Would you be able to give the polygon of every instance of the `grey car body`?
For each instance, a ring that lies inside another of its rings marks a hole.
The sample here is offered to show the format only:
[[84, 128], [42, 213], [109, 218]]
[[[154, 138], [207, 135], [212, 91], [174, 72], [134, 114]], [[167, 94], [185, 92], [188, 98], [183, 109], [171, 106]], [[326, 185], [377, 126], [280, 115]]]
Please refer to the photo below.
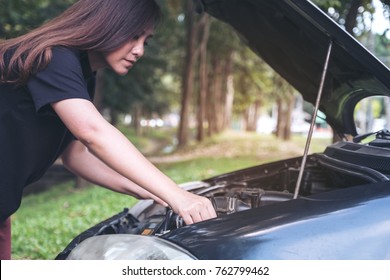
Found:
[[[376, 139], [366, 144], [359, 143], [359, 136], [353, 141], [340, 141], [325, 148], [323, 153], [311, 154], [306, 157], [290, 158], [224, 174], [200, 181], [183, 184], [182, 188], [210, 198], [219, 214], [218, 218], [187, 226], [171, 211], [148, 201], [141, 201], [131, 209], [127, 209], [79, 235], [58, 255], [58, 259], [71, 259], [110, 258], [103, 252], [114, 251], [112, 245], [131, 236], [141, 248], [127, 247], [124, 254], [113, 258], [162, 259], [173, 259], [172, 255], [162, 250], [168, 243], [172, 250], [181, 251], [177, 258], [206, 259], [390, 259], [390, 134], [386, 129], [374, 133]], [[313, 4], [304, 0], [194, 0], [197, 9], [229, 24], [235, 29], [245, 43], [301, 93], [305, 100], [315, 104], [321, 91], [319, 108], [326, 116], [327, 123], [342, 137], [347, 135], [358, 136], [354, 120], [354, 108], [361, 99], [370, 96], [390, 96], [390, 70]], [[164, 242], [158, 249], [151, 249], [150, 243], [142, 243], [145, 238], [153, 242]], [[298, 196], [294, 197], [300, 173], [302, 176]]]

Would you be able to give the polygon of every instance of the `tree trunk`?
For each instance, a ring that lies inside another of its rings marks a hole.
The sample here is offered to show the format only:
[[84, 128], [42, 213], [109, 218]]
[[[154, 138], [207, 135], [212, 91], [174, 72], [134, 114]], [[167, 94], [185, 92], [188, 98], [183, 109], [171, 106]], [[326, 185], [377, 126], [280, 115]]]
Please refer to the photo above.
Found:
[[276, 137], [283, 139], [284, 139], [285, 128], [286, 126], [286, 121], [285, 108], [286, 104], [283, 102], [283, 98], [281, 97], [280, 96], [277, 100], [277, 106], [278, 106], [277, 110], [278, 114], [277, 118]]
[[224, 124], [224, 129], [231, 127], [233, 111], [234, 94], [233, 63], [233, 51], [229, 56], [229, 57], [226, 68], [226, 98], [225, 105]]
[[223, 61], [221, 59], [217, 59], [216, 62], [214, 70], [215, 71], [214, 82], [214, 88], [215, 92], [214, 97], [215, 98], [214, 103], [214, 115], [215, 129], [215, 133], [218, 133], [222, 131], [224, 114], [224, 110], [225, 98], [224, 89], [223, 84], [224, 86], [224, 73], [223, 69], [224, 65]]
[[113, 109], [110, 110], [110, 115], [111, 123], [113, 126], [117, 126], [119, 122], [119, 115], [118, 111], [117, 111]]
[[220, 89], [221, 74], [219, 69], [221, 64], [218, 58], [214, 58], [211, 64], [212, 69], [211, 70], [212, 76], [209, 88], [207, 107], [208, 132], [209, 137], [217, 133], [218, 131], [218, 113], [220, 113], [218, 110], [218, 102], [221, 102], [219, 97], [220, 92], [219, 87]]
[[209, 35], [210, 20], [208, 15], [205, 13], [200, 21], [200, 31], [202, 35], [200, 47], [200, 56], [199, 75], [200, 79], [199, 84], [200, 89], [199, 92], [198, 104], [197, 121], [197, 141], [201, 142], [204, 140], [205, 136], [204, 126], [206, 109], [206, 99], [208, 88], [207, 55], [207, 46]]
[[286, 107], [286, 118], [285, 122], [286, 124], [284, 128], [284, 131], [283, 136], [284, 134], [283, 140], [285, 140], [287, 141], [291, 139], [291, 133], [292, 117], [293, 109], [294, 111], [295, 98], [292, 92], [291, 94], [291, 98], [286, 99], [285, 101], [287, 102]]
[[186, 55], [184, 68], [183, 75], [183, 81], [182, 96], [181, 107], [180, 120], [178, 134], [178, 147], [182, 147], [187, 145], [189, 140], [189, 124], [191, 95], [193, 91], [193, 83], [194, 85], [193, 76], [193, 66], [195, 58], [195, 45], [196, 35], [195, 18], [193, 6], [193, 1], [187, 0], [186, 3], [186, 17], [185, 17], [187, 33], [187, 38]]
[[282, 107], [282, 102], [281, 98], [277, 98], [276, 102], [277, 110], [277, 119], [275, 132], [275, 136], [278, 138], [280, 137], [281, 133], [281, 131], [282, 121], [280, 116], [282, 115], [282, 110], [281, 105]]
[[349, 32], [352, 36], [353, 34], [353, 28], [356, 27], [356, 23], [358, 11], [359, 8], [362, 4], [362, 0], [352, 0], [350, 8], [346, 17], [345, 27], [347, 32]]
[[289, 96], [283, 96], [278, 98], [277, 103], [278, 108], [277, 110], [278, 112], [277, 121], [276, 136], [281, 139], [286, 141], [290, 139], [291, 137], [291, 129], [292, 113], [294, 108], [294, 104], [295, 96], [294, 98], [292, 91]]
[[256, 131], [257, 127], [257, 122], [259, 115], [259, 110], [261, 103], [261, 102], [257, 100], [248, 108], [246, 116], [247, 116], [246, 127], [246, 131], [250, 131], [252, 132]]
[[212, 64], [211, 66], [212, 68], [210, 72], [212, 72], [210, 81], [208, 85], [208, 93], [206, 105], [206, 109], [207, 129], [207, 135], [208, 137], [212, 136], [215, 132], [216, 131], [215, 124], [214, 107], [215, 107], [214, 103], [215, 99], [214, 94], [215, 96], [214, 83], [212, 82], [214, 79], [214, 65]]
[[102, 112], [103, 106], [102, 104], [104, 91], [104, 69], [100, 69], [102, 70], [98, 70], [96, 74], [96, 84], [94, 98], [93, 102], [96, 108], [101, 112]]
[[133, 109], [134, 113], [132, 123], [133, 123], [133, 127], [135, 130], [137, 136], [141, 136], [142, 134], [142, 128], [140, 122], [141, 124], [142, 109], [140, 104], [135, 104]]
[[84, 188], [90, 185], [91, 185], [91, 183], [81, 177], [77, 176], [75, 182], [75, 188], [80, 189]]

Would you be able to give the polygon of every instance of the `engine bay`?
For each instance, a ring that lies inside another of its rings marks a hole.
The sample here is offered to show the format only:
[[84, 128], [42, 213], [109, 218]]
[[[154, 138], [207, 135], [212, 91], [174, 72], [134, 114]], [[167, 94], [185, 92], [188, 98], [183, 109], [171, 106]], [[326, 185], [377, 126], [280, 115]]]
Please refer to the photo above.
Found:
[[[212, 203], [219, 217], [257, 208], [267, 207], [277, 203], [282, 203], [294, 199], [294, 192], [301, 164], [302, 156], [252, 167], [213, 177], [202, 181], [194, 182], [182, 187], [194, 193], [208, 198]], [[379, 147], [371, 145], [365, 145], [348, 142], [340, 142], [329, 146], [324, 153], [308, 155], [300, 188], [298, 199], [311, 199], [310, 196], [321, 193], [339, 189], [343, 189], [368, 183], [390, 181], [390, 150], [386, 147]], [[139, 202], [130, 210], [126, 208], [120, 213], [78, 235], [56, 259], [64, 259], [74, 247], [83, 240], [92, 236], [108, 234], [128, 234], [160, 236], [185, 226], [183, 220], [169, 208], [164, 207], [149, 200]]]
[[[203, 181], [201, 185], [191, 191], [210, 199], [219, 217], [256, 208], [266, 207], [275, 203], [281, 203], [293, 199], [294, 189], [299, 170], [300, 158], [296, 158], [242, 170], [216, 177]], [[312, 195], [341, 188], [346, 188], [372, 182], [389, 181], [390, 176], [369, 167], [362, 167], [349, 162], [338, 160], [323, 154], [314, 154], [309, 156], [305, 170], [299, 198], [303, 199], [308, 198]], [[171, 231], [185, 226], [183, 220], [170, 209], [155, 204], [151, 204], [143, 209], [142, 214], [136, 217], [138, 222], [130, 224], [126, 222], [122, 224], [122, 232], [133, 234], [150, 235], [155, 235], [159, 236]]]

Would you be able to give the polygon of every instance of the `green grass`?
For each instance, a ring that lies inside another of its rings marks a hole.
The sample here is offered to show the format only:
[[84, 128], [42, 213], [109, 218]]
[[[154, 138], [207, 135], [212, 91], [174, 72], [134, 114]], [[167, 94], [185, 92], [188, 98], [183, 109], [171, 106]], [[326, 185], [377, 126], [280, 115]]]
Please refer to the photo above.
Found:
[[[44, 193], [28, 196], [23, 199], [22, 206], [12, 218], [12, 232], [13, 244], [12, 253], [14, 259], [54, 259], [75, 236], [94, 225], [121, 211], [126, 207], [130, 207], [136, 202], [134, 198], [109, 191], [99, 187], [93, 186], [82, 189], [75, 189], [72, 181], [54, 187]], [[193, 145], [169, 155], [152, 158], [160, 169], [178, 183], [203, 179], [223, 173], [267, 162], [301, 154], [305, 141], [304, 137], [294, 137], [290, 142], [284, 142], [271, 135], [260, 135], [252, 133], [246, 133], [228, 132], [208, 140], [201, 144]], [[312, 145], [311, 152], [322, 151], [325, 145], [329, 144], [329, 139], [315, 139]], [[141, 149], [149, 146], [146, 137], [136, 141], [136, 145]], [[162, 133], [160, 137], [164, 142], [167, 137]], [[134, 140], [135, 136], [130, 133], [128, 137]]]
[[195, 181], [208, 178], [219, 174], [232, 171], [236, 169], [237, 167], [242, 168], [253, 166], [259, 163], [256, 159], [249, 157], [245, 157], [232, 160], [228, 160], [221, 158], [200, 158], [191, 160], [183, 161], [179, 163], [166, 163], [158, 164], [159, 168], [166, 174], [178, 182], [182, 182]]
[[76, 190], [73, 186], [73, 182], [59, 185], [41, 194], [28, 196], [23, 199], [22, 206], [17, 213], [12, 216], [12, 236], [13, 240], [12, 249], [14, 259], [52, 259], [77, 235], [88, 228], [109, 217], [109, 215], [118, 213], [125, 207], [129, 207], [134, 204], [136, 200], [130, 196], [121, 195], [99, 187], [90, 187], [80, 190]]

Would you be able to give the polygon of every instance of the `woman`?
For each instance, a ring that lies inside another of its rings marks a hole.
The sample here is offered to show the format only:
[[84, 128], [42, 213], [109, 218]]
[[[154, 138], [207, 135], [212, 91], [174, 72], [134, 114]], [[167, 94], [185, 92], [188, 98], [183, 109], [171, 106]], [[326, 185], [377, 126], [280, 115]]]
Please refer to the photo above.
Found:
[[94, 84], [94, 72], [101, 68], [109, 68], [120, 75], [125, 75], [129, 70], [144, 53], [144, 47], [153, 35], [154, 28], [160, 17], [160, 11], [154, 0], [80, 0], [55, 19], [23, 36], [0, 42], [0, 153], [1, 157], [0, 166], [0, 253], [2, 259], [10, 258], [10, 233], [9, 218], [20, 206], [23, 188], [27, 185], [39, 179], [55, 160], [60, 155], [65, 166], [74, 173], [94, 183], [121, 193], [132, 195], [142, 199], [152, 199], [165, 206], [169, 206], [189, 224], [216, 217], [216, 213], [209, 200], [183, 190], [151, 164], [120, 132], [103, 118], [92, 103]]

